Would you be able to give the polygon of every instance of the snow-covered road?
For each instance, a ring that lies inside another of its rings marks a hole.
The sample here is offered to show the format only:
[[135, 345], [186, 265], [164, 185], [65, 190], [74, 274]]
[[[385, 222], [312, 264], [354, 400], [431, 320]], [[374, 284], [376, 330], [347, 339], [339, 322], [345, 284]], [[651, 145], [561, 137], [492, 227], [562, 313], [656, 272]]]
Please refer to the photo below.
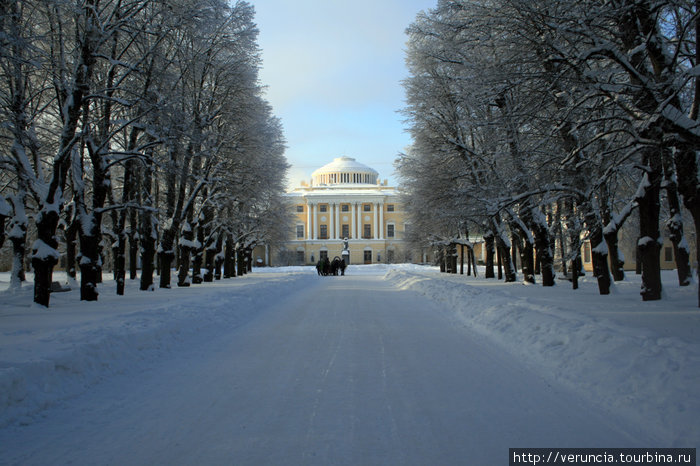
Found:
[[10, 426], [0, 430], [0, 445], [5, 445], [1, 464], [323, 464], [371, 465], [376, 464], [506, 464], [509, 447], [555, 446], [559, 447], [648, 446], [651, 440], [631, 426], [590, 405], [565, 388], [553, 384], [481, 336], [460, 325], [455, 316], [434, 301], [409, 290], [400, 290], [377, 275], [326, 277], [304, 275], [293, 292], [265, 307], [246, 324], [211, 331], [208, 338], [196, 338], [148, 364], [110, 377], [84, 394], [45, 410], [43, 418], [24, 426]]

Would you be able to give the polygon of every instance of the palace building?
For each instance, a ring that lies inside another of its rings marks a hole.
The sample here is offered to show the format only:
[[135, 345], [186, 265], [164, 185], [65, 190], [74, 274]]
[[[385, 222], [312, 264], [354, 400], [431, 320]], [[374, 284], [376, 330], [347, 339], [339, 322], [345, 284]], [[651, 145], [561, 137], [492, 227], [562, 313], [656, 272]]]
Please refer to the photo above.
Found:
[[406, 228], [404, 213], [395, 188], [389, 186], [386, 180], [380, 184], [378, 172], [350, 157], [340, 157], [313, 172], [310, 182], [302, 182], [300, 186], [286, 194], [294, 216], [294, 224], [289, 239], [282, 247], [288, 264], [307, 265], [315, 264], [319, 259], [327, 257], [331, 260], [336, 256], [345, 258], [351, 264], [363, 264], [403, 262], [407, 260], [403, 239]]

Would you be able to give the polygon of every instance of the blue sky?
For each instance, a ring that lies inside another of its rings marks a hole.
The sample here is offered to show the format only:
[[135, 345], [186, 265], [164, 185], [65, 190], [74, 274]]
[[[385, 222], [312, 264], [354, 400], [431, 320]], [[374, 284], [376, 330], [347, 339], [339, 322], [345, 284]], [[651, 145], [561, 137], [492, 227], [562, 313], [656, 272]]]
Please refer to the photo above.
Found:
[[438, 0], [250, 0], [255, 7], [263, 62], [260, 79], [268, 88], [266, 96], [283, 125], [287, 144], [286, 156], [292, 167], [289, 173], [290, 186], [297, 186], [302, 179], [309, 179], [312, 171], [340, 156], [349, 156], [377, 170], [382, 179], [388, 178], [392, 185], [396, 184], [393, 163], [397, 156], [410, 142], [398, 111], [404, 106], [404, 92], [400, 81], [408, 76], [404, 63], [406, 38], [405, 30], [420, 11], [434, 7]]

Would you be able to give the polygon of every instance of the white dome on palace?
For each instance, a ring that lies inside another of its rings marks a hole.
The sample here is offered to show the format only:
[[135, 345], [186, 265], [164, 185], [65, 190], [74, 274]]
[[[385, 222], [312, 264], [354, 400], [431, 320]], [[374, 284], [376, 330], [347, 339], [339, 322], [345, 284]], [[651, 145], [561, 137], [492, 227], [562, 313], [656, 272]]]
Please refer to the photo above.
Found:
[[312, 174], [312, 183], [317, 186], [321, 185], [344, 184], [369, 184], [376, 185], [378, 180], [378, 172], [370, 167], [358, 162], [352, 157], [342, 157], [336, 158], [331, 162], [316, 170]]

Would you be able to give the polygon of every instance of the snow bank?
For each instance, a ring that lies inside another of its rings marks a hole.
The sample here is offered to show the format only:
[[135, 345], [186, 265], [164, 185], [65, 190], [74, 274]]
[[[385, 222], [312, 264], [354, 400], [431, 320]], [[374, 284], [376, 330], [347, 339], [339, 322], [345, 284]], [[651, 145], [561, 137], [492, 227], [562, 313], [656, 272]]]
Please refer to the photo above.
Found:
[[[464, 276], [443, 274], [431, 269], [398, 269], [389, 270], [385, 278], [401, 289], [413, 290], [446, 305], [464, 325], [491, 339], [545, 377], [563, 383], [603, 408], [645, 427], [665, 446], [698, 447], [700, 436], [700, 390], [700, 347], [696, 333], [700, 325], [700, 313], [695, 306], [696, 287], [673, 290], [674, 299], [644, 304], [639, 296], [639, 280], [633, 276], [628, 283], [617, 285], [614, 295], [600, 296], [591, 291], [597, 286], [590, 277], [583, 284], [583, 290], [573, 291], [565, 281], [553, 288], [510, 284]], [[665, 284], [673, 282], [673, 276], [668, 274]]]
[[[91, 386], [111, 375], [141, 367], [166, 354], [178, 344], [211, 338], [214, 333], [226, 331], [249, 321], [270, 303], [301, 288], [304, 281], [313, 278], [310, 274], [282, 273], [253, 275], [185, 288], [144, 292], [138, 290], [138, 282], [129, 281], [125, 296], [116, 296], [112, 291], [112, 281], [101, 286], [100, 302], [79, 302], [79, 290], [53, 294], [50, 309], [32, 304], [32, 288], [26, 284], [18, 293], [8, 289], [0, 292], [0, 395], [0, 427], [13, 423], [28, 424], [45, 409], [57, 402], [84, 393]], [[6, 287], [8, 281], [0, 279], [0, 290]]]

